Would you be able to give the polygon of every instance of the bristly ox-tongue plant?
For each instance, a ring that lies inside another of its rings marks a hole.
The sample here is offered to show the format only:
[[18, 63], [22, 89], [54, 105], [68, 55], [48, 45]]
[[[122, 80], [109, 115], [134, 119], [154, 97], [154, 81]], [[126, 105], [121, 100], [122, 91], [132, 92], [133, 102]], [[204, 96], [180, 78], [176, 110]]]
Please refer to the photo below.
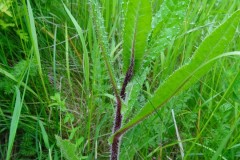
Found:
[[[240, 11], [237, 11], [222, 24], [206, 37], [198, 48], [189, 62], [178, 69], [167, 78], [163, 83], [159, 85], [155, 92], [138, 113], [129, 121], [123, 125], [123, 117], [128, 113], [129, 107], [133, 107], [134, 102], [140, 92], [141, 86], [150, 70], [149, 64], [158, 57], [158, 53], [164, 51], [165, 47], [170, 44], [171, 40], [178, 34], [186, 16], [189, 0], [164, 0], [159, 10], [153, 17], [152, 13], [154, 5], [151, 4], [152, 0], [124, 0], [122, 5], [124, 22], [122, 36], [123, 36], [122, 53], [124, 79], [120, 91], [117, 89], [115, 72], [109, 56], [109, 46], [105, 29], [102, 15], [98, 1], [94, 0], [89, 0], [90, 11], [90, 15], [93, 20], [95, 29], [98, 39], [99, 45], [110, 79], [116, 99], [115, 115], [113, 133], [109, 138], [109, 142], [111, 146], [111, 154], [110, 159], [115, 160], [119, 159], [121, 138], [126, 132], [141, 122], [160, 108], [174, 96], [190, 87], [191, 86], [210, 70], [216, 60], [224, 51], [233, 38], [239, 22]], [[134, 92], [126, 93], [126, 88], [131, 81]], [[124, 103], [128, 104], [127, 109], [123, 109]], [[75, 23], [75, 26], [79, 31], [80, 27]], [[127, 103], [124, 101], [130, 101]]]
[[[174, 96], [180, 92], [188, 88], [201, 78], [204, 74], [208, 72], [219, 55], [221, 55], [234, 36], [237, 27], [239, 22], [238, 18], [240, 14], [240, 11], [237, 11], [225, 22], [221, 25], [206, 38], [198, 48], [194, 54], [194, 55], [189, 63], [184, 65], [175, 72], [162, 84], [158, 87], [154, 94], [146, 104], [142, 108], [128, 123], [121, 127], [123, 116], [121, 112], [122, 103], [118, 100], [116, 109], [113, 133], [109, 140], [111, 144], [111, 160], [117, 160], [120, 152], [120, 140], [122, 135], [131, 128], [140, 123], [150, 115], [154, 113], [156, 109], [161, 107]], [[163, 25], [164, 21], [163, 18], [175, 18], [168, 15], [169, 14], [174, 14], [181, 22], [184, 16], [189, 2], [188, 0], [184, 0], [176, 2], [174, 0], [164, 1], [162, 7], [153, 21], [152, 20], [152, 10], [150, 0], [127, 0], [123, 3], [125, 23], [123, 33], [123, 69], [125, 76], [121, 90], [120, 96], [123, 102], [126, 96], [125, 89], [128, 84], [134, 76], [140, 74], [143, 69], [142, 66], [146, 67], [151, 58], [156, 58], [153, 49], [154, 47], [161, 50], [161, 47], [168, 43], [167, 39], [164, 43], [162, 35], [168, 33], [171, 35], [166, 35], [168, 38], [173, 36], [170, 32], [174, 33], [178, 27], [179, 23], [173, 24], [172, 27], [168, 28], [168, 32], [163, 34], [158, 32], [164, 31]], [[175, 13], [170, 13], [169, 9], [174, 8], [180, 5], [183, 13], [179, 16], [179, 10], [176, 10]], [[169, 11], [164, 11], [167, 7]], [[148, 60], [143, 61], [143, 57]], [[162, 46], [159, 42], [163, 42]]]
[[[121, 88], [120, 97], [124, 102], [126, 95], [126, 88], [131, 79], [141, 66], [143, 57], [144, 57], [147, 40], [149, 32], [151, 29], [151, 22], [152, 14], [150, 1], [142, 0], [132, 0], [130, 1], [123, 1], [123, 5], [125, 13], [125, 20], [123, 34], [123, 73], [125, 73], [125, 77]], [[113, 133], [117, 132], [120, 128], [122, 123], [123, 117], [121, 111], [122, 109], [121, 102], [117, 102], [117, 106], [116, 108], [114, 126]], [[112, 143], [111, 148], [111, 159], [118, 159], [120, 140], [121, 136], [115, 136]]]

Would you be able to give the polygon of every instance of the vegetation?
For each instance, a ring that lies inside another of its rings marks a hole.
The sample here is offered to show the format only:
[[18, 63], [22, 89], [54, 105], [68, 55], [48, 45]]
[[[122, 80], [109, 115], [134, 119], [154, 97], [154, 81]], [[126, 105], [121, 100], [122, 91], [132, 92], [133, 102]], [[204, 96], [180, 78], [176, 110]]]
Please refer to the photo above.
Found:
[[199, 1], [183, 0], [72, 0], [68, 1], [50, 0], [0, 0], [0, 133], [0, 159], [110, 159], [217, 159], [240, 159], [240, 153], [240, 82], [240, 34], [239, 30], [240, 4], [238, 0], [227, 1], [217, 0], [203, 0]]

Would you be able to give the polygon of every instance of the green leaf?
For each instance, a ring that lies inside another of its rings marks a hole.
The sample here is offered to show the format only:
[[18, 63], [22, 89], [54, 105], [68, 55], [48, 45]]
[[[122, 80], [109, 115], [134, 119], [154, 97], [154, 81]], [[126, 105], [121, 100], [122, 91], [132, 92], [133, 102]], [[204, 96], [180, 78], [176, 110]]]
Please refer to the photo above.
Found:
[[78, 156], [77, 158], [75, 151], [76, 151], [76, 145], [71, 143], [70, 141], [66, 140], [62, 140], [62, 138], [56, 135], [55, 136], [57, 142], [57, 146], [61, 149], [61, 153], [62, 152], [64, 157], [68, 160], [78, 160]]
[[221, 25], [206, 38], [199, 47], [196, 51], [191, 61], [187, 64], [182, 67], [175, 72], [163, 83], [159, 87], [154, 94], [150, 100], [145, 105], [139, 113], [130, 121], [119, 130], [110, 138], [110, 143], [114, 135], [121, 135], [134, 126], [142, 121], [150, 115], [155, 112], [155, 110], [160, 108], [174, 96], [180, 92], [188, 88], [210, 70], [214, 63], [213, 59], [214, 59], [224, 52], [226, 47], [230, 42], [234, 36], [237, 27], [239, 23], [240, 10], [236, 11], [228, 20]]
[[2, 16], [3, 13], [9, 16], [10, 17], [12, 17], [12, 12], [10, 10], [12, 6], [12, 1], [8, 0], [6, 1], [1, 1], [0, 10], [0, 15]]
[[100, 50], [101, 48], [101, 53], [105, 64], [107, 69], [110, 80], [114, 91], [114, 94], [118, 97], [117, 85], [116, 84], [115, 74], [116, 72], [114, 71], [113, 64], [111, 61], [110, 52], [109, 50], [108, 35], [105, 29], [104, 23], [104, 19], [103, 19], [101, 10], [101, 6], [97, 0], [91, 0], [89, 4], [90, 18], [92, 19], [93, 25], [96, 35], [96, 36]]
[[[19, 83], [19, 82], [15, 76], [0, 66], [0, 74], [1, 74], [7, 78], [7, 80], [11, 80], [17, 83]], [[26, 83], [22, 82], [20, 82], [20, 85], [24, 87], [26, 87], [26, 89], [36, 97], [42, 102], [41, 96], [40, 98], [39, 95], [35, 92], [28, 86], [27, 85]]]
[[[183, 20], [186, 15], [186, 11], [188, 6], [189, 0], [179, 0], [175, 1], [171, 0], [165, 0], [162, 4], [159, 11], [153, 16], [152, 25], [152, 34], [146, 52], [148, 54], [146, 60], [144, 64], [144, 70], [140, 73], [136, 75], [135, 73], [135, 75], [131, 82], [132, 83], [129, 83], [127, 88], [131, 88], [126, 92], [129, 93], [129, 97], [125, 99], [127, 99], [128, 100], [127, 105], [127, 110], [131, 112], [130, 110], [134, 105], [138, 98], [137, 98], [142, 88], [142, 86], [149, 72], [148, 66], [153, 59], [157, 57], [160, 52], [163, 52], [167, 45], [172, 42], [173, 39], [178, 35], [183, 24]], [[128, 117], [125, 114], [124, 118]], [[130, 112], [125, 112], [128, 113]]]
[[38, 69], [39, 74], [42, 84], [43, 89], [47, 99], [48, 101], [48, 94], [44, 80], [43, 75], [43, 73], [41, 65], [41, 58], [38, 45], [38, 39], [35, 24], [34, 17], [31, 5], [29, 0], [27, 0], [27, 7], [25, 4], [24, 8], [25, 14], [28, 15], [27, 20], [27, 24], [31, 41], [32, 45], [32, 50], [33, 48], [35, 58], [36, 58]]
[[170, 42], [179, 34], [180, 30], [184, 23], [183, 23], [187, 12], [187, 8], [189, 3], [189, 0], [165, 0], [162, 4], [159, 11], [154, 15], [152, 23], [152, 30], [151, 39], [149, 43], [148, 51], [150, 55], [150, 59], [152, 59], [156, 57], [159, 53], [163, 51]]
[[214, 155], [211, 159], [211, 160], [215, 160], [220, 159], [218, 158], [223, 156], [221, 155], [223, 150], [225, 150], [223, 149], [227, 147], [226, 146], [229, 141], [229, 140], [232, 136], [232, 135], [236, 129], [240, 121], [240, 119], [238, 119], [233, 125], [231, 128], [231, 129], [225, 137], [221, 142], [217, 150], [214, 154]]
[[85, 37], [84, 39], [83, 31], [79, 24], [78, 24], [76, 20], [71, 13], [65, 4], [63, 3], [66, 13], [67, 13], [75, 27], [80, 38], [81, 44], [82, 44], [83, 52], [83, 62], [84, 60], [83, 68], [84, 76], [87, 88], [89, 91], [89, 68], [90, 68], [89, 64], [89, 60], [87, 46], [85, 42]]
[[41, 131], [43, 138], [44, 143], [46, 148], [49, 149], [50, 149], [49, 140], [48, 139], [48, 135], [43, 125], [43, 122], [40, 120], [38, 121], [41, 129]]
[[126, 73], [130, 65], [131, 60], [133, 54], [135, 58], [135, 65], [134, 70], [137, 71], [140, 69], [143, 59], [145, 52], [146, 45], [149, 32], [151, 29], [151, 22], [152, 14], [151, 5], [149, 0], [128, 0], [130, 1], [125, 0], [124, 4], [126, 4], [125, 9], [126, 14], [125, 15], [125, 22], [123, 34], [123, 60], [124, 64], [123, 69], [124, 73]]
[[3, 29], [7, 29], [9, 27], [14, 27], [16, 25], [13, 23], [7, 23], [4, 21], [0, 19], [0, 25], [2, 28]]
[[[136, 102], [139, 101], [138, 96], [142, 89], [142, 87], [148, 74], [150, 69], [147, 66], [142, 72], [134, 76], [134, 77], [128, 85], [127, 87], [127, 91], [128, 95], [124, 103], [122, 104], [126, 103], [124, 115], [124, 119], [130, 118], [129, 117], [129, 115], [133, 112], [131, 111]], [[124, 110], [124, 105], [123, 108]]]
[[21, 98], [19, 88], [16, 87], [16, 98], [15, 105], [13, 113], [12, 118], [10, 129], [9, 139], [8, 144], [7, 156], [6, 159], [9, 160], [11, 155], [12, 148], [14, 143], [14, 138], [15, 140], [16, 133], [18, 126], [19, 121], [22, 107]]
[[29, 38], [28, 34], [25, 32], [23, 32], [25, 31], [21, 29], [17, 29], [16, 32], [17, 34], [20, 38], [21, 39], [25, 41], [26, 42], [28, 42]]

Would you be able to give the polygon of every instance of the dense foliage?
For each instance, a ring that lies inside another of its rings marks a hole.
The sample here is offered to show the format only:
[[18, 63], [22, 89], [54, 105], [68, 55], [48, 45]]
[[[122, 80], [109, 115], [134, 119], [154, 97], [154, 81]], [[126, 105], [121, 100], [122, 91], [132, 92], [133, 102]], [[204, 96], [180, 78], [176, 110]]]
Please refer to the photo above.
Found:
[[[221, 0], [202, 0], [198, 1], [184, 0], [60, 0], [0, 0], [0, 159], [110, 159], [110, 146], [115, 135], [121, 134], [121, 138], [119, 159], [240, 159], [240, 153], [240, 58], [240, 34], [239, 30], [240, 4], [238, 0], [227, 1]], [[117, 103], [122, 103], [120, 112], [123, 116], [121, 129], [112, 134]], [[134, 60], [133, 72], [124, 89], [125, 97], [119, 96], [127, 74], [133, 60]]]

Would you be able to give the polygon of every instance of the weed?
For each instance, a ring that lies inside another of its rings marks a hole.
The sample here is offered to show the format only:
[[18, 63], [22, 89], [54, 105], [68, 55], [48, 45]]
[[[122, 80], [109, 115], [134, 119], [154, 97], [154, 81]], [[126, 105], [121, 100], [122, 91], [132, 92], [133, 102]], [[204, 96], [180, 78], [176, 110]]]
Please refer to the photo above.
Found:
[[82, 0], [60, 1], [56, 0], [48, 1], [21, 1], [5, 0], [0, 2], [0, 133], [0, 159], [67, 159], [125, 159], [238, 159], [240, 138], [238, 129], [239, 125], [239, 47], [239, 2], [236, 0], [230, 1], [203, 0], [199, 1], [179, 0]]

